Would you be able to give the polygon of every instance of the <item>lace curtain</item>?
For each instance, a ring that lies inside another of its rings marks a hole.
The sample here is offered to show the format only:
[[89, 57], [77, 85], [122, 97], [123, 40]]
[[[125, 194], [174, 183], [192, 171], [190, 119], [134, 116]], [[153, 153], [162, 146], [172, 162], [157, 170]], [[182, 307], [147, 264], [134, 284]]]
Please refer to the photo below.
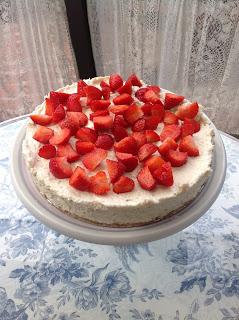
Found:
[[58, 88], [72, 82], [77, 79], [77, 69], [69, 35], [68, 26], [65, 7], [64, 0], [0, 0], [0, 28], [1, 32], [0, 51], [0, 121], [22, 114], [31, 112], [34, 107], [43, 100], [43, 98], [50, 90]]
[[137, 0], [87, 0], [90, 29], [97, 74], [102, 75], [117, 71], [126, 77], [132, 72], [139, 74], [145, 82], [158, 84], [167, 89], [180, 93], [193, 100], [195, 99], [205, 105], [205, 111], [214, 122], [220, 130], [239, 135], [239, 0]]

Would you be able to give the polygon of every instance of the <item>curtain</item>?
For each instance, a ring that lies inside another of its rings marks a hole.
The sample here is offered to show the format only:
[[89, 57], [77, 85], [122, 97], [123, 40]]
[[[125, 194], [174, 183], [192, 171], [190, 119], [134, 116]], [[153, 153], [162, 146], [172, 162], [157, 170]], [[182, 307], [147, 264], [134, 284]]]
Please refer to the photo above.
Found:
[[65, 9], [65, 5], [63, 0], [0, 0], [0, 28], [1, 32], [0, 51], [0, 121], [22, 114], [31, 112], [50, 90], [56, 89], [76, 80], [78, 76], [75, 60], [71, 45]]
[[117, 71], [126, 77], [133, 72], [137, 73], [145, 82], [157, 84], [165, 88], [184, 95], [191, 100], [196, 100], [205, 106], [205, 111], [218, 128], [233, 134], [239, 134], [239, 0], [137, 0], [87, 0], [88, 15], [97, 74], [102, 75]]

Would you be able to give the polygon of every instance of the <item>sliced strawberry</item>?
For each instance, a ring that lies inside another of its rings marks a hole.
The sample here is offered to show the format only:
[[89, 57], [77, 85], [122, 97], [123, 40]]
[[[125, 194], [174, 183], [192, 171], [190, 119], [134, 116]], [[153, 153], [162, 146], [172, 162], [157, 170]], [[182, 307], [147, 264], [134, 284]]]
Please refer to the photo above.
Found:
[[160, 123], [163, 120], [165, 111], [164, 112], [164, 107], [162, 103], [156, 103], [158, 104], [154, 104], [151, 108], [151, 112], [152, 116], [156, 116], [160, 119]]
[[140, 132], [133, 132], [132, 135], [133, 137], [136, 141], [138, 149], [142, 146], [147, 143], [146, 136], [144, 133]]
[[67, 128], [62, 128], [57, 134], [56, 132], [53, 134], [55, 135], [50, 138], [49, 143], [53, 145], [57, 145], [66, 144], [69, 140], [71, 136], [71, 130]]
[[147, 130], [145, 131], [146, 139], [147, 143], [151, 143], [155, 142], [160, 141], [160, 137], [155, 131], [151, 130]]
[[109, 88], [110, 88], [109, 84], [105, 81], [103, 79], [100, 83], [100, 85], [102, 89], [106, 87]]
[[153, 90], [157, 95], [160, 91], [160, 87], [155, 85], [151, 85], [146, 88], [149, 90]]
[[68, 99], [66, 104], [67, 110], [68, 111], [80, 112], [82, 111], [82, 107], [80, 103], [80, 95], [78, 94], [71, 94]]
[[64, 108], [62, 104], [59, 104], [57, 108], [55, 110], [53, 114], [52, 121], [52, 122], [57, 123], [65, 118], [66, 113]]
[[72, 147], [70, 143], [66, 143], [68, 144], [60, 145], [57, 147], [57, 151], [56, 156], [59, 157], [67, 157], [67, 161], [71, 163], [72, 162], [77, 161], [79, 159], [79, 155]]
[[103, 160], [107, 157], [107, 151], [103, 149], [97, 148], [93, 149], [95, 150], [90, 151], [92, 152], [86, 154], [82, 157], [82, 161], [84, 165], [88, 170], [92, 171], [97, 167], [98, 167]]
[[75, 146], [76, 146], [76, 150], [78, 154], [83, 155], [88, 153], [92, 151], [95, 147], [95, 146], [92, 142], [88, 141], [81, 141], [77, 140]]
[[126, 93], [131, 95], [132, 93], [132, 86], [130, 81], [126, 81], [125, 84], [118, 89], [117, 92], [120, 94]]
[[60, 103], [59, 94], [58, 96], [57, 92], [51, 91], [50, 94], [50, 99], [53, 104], [54, 108], [55, 109]]
[[51, 123], [52, 119], [52, 116], [50, 116], [43, 114], [33, 114], [31, 115], [30, 116], [31, 120], [35, 123], [40, 125], [45, 126]]
[[114, 126], [127, 127], [128, 125], [126, 121], [125, 121], [122, 115], [116, 115], [114, 118], [113, 126], [116, 127]]
[[57, 178], [59, 179], [63, 179], [71, 177], [72, 173], [73, 173], [72, 170], [71, 166], [68, 162], [66, 157], [53, 157], [55, 158], [51, 158], [49, 162], [49, 169], [52, 174]]
[[192, 124], [194, 128], [194, 133], [198, 132], [199, 130], [200, 132], [200, 123], [194, 119], [184, 118], [184, 124]]
[[196, 116], [199, 110], [199, 107], [197, 102], [195, 102], [193, 103], [179, 106], [177, 112], [176, 110], [176, 115], [180, 118], [178, 119], [184, 120], [186, 118], [192, 119], [193, 118]]
[[95, 145], [97, 148], [101, 148], [106, 150], [110, 150], [112, 147], [114, 143], [114, 140], [112, 136], [108, 134], [101, 134], [103, 135], [99, 135], [95, 144]]
[[194, 157], [199, 156], [199, 150], [194, 140], [193, 141], [193, 137], [189, 135], [189, 136], [184, 137], [180, 142], [179, 145], [179, 151], [186, 152], [187, 152], [188, 156], [190, 156]]
[[165, 95], [165, 99], [164, 106], [165, 110], [168, 110], [174, 107], [175, 107], [181, 103], [184, 99], [184, 98], [185, 97], [181, 96], [171, 93], [166, 93]]
[[121, 193], [125, 193], [130, 192], [134, 189], [135, 185], [134, 181], [128, 177], [124, 176], [121, 176], [118, 181], [114, 183], [113, 187], [113, 191], [118, 194]]
[[84, 169], [79, 166], [77, 166], [74, 171], [69, 180], [69, 184], [76, 189], [82, 191], [88, 191], [90, 188], [90, 179], [87, 175]]
[[56, 107], [52, 101], [48, 98], [46, 98], [45, 101], [45, 114], [49, 116], [52, 116], [56, 108]]
[[164, 155], [168, 155], [167, 154], [170, 149], [176, 150], [178, 146], [178, 144], [173, 139], [169, 137], [170, 138], [166, 138], [163, 142], [158, 148], [159, 151], [161, 155], [166, 156]]
[[86, 125], [88, 123], [88, 119], [86, 115], [84, 113], [80, 112], [67, 112], [66, 115], [67, 118], [72, 120], [73, 121], [78, 124], [78, 126], [82, 127]]
[[118, 74], [111, 74], [109, 80], [109, 84], [112, 91], [114, 91], [118, 89], [122, 86], [123, 86], [123, 81], [122, 77]]
[[109, 175], [111, 183], [114, 183], [122, 176], [125, 171], [125, 166], [120, 162], [107, 159], [106, 162], [107, 168]]
[[154, 90], [150, 89], [146, 91], [144, 95], [144, 99], [147, 101], [145, 102], [149, 102], [153, 104], [159, 104], [161, 103], [161, 99], [160, 101], [158, 94], [156, 94]]
[[167, 158], [170, 162], [173, 167], [178, 167], [183, 165], [187, 162], [187, 158], [188, 158], [187, 152], [183, 152], [175, 150], [170, 149], [167, 155]]
[[144, 115], [149, 116], [151, 116], [151, 114], [152, 116], [151, 109], [153, 105], [150, 103], [145, 103], [141, 108], [144, 114]]
[[87, 85], [83, 80], [79, 80], [81, 81], [78, 81], [77, 86], [77, 92], [80, 96], [81, 97], [85, 97], [86, 95], [84, 89], [84, 87], [88, 86]]
[[80, 140], [81, 141], [83, 141], [95, 143], [97, 139], [97, 135], [94, 129], [88, 128], [80, 128], [76, 133], [76, 138]]
[[157, 116], [152, 116], [145, 118], [145, 129], [152, 130], [156, 130], [161, 120], [161, 118]]
[[190, 123], [183, 123], [181, 127], [181, 138], [183, 138], [189, 135], [193, 135], [194, 133], [194, 125]]
[[100, 100], [102, 96], [102, 91], [94, 86], [90, 85], [84, 87], [84, 91], [86, 95], [87, 99], [87, 104], [88, 104], [93, 100]]
[[136, 86], [141, 87], [142, 85], [142, 84], [138, 77], [134, 74], [130, 75], [127, 81], [128, 82], [129, 82], [134, 86]]
[[167, 138], [171, 138], [175, 140], [176, 140], [180, 137], [181, 131], [181, 129], [179, 125], [173, 124], [171, 125], [165, 125], [160, 135], [161, 142], [162, 141], [163, 141]]
[[133, 104], [132, 104], [124, 114], [124, 117], [127, 122], [132, 125], [139, 119], [143, 117], [144, 115], [142, 110], [137, 105]]
[[102, 91], [103, 98], [106, 100], [108, 100], [110, 98], [110, 94], [111, 90], [110, 92], [110, 87], [103, 87], [101, 91]]
[[100, 171], [96, 173], [96, 175], [90, 177], [90, 191], [98, 195], [101, 195], [105, 194], [110, 191], [110, 186], [106, 175], [104, 171]]
[[172, 168], [170, 163], [169, 162], [165, 162], [160, 168], [154, 171], [154, 177], [158, 182], [160, 184], [168, 187], [173, 185], [174, 182]]
[[113, 103], [116, 105], [130, 105], [133, 101], [133, 100], [132, 96], [126, 93], [124, 93], [118, 96], [113, 99]]
[[137, 179], [141, 187], [146, 190], [153, 190], [156, 186], [156, 181], [152, 175], [148, 167], [146, 166], [142, 168], [138, 174]]
[[126, 153], [116, 152], [116, 156], [118, 160], [124, 164], [126, 173], [127, 172], [130, 172], [134, 170], [137, 166], [138, 165], [138, 161], [137, 157], [132, 155], [133, 154]]
[[104, 110], [107, 109], [111, 102], [108, 100], [92, 100], [89, 104], [90, 107], [93, 112], [100, 110]]
[[125, 114], [123, 113], [129, 109], [129, 105], [113, 105], [115, 106], [111, 106], [109, 110], [111, 112], [117, 115], [120, 115]]
[[128, 137], [128, 133], [126, 129], [124, 127], [117, 125], [115, 127], [114, 125], [112, 132], [116, 141], [116, 142], [120, 141], [126, 137]]
[[52, 158], [56, 156], [56, 148], [53, 146], [49, 144], [45, 144], [47, 145], [43, 145], [40, 149], [39, 148], [38, 155], [43, 158], [48, 159]]
[[97, 111], [96, 111], [90, 114], [90, 119], [92, 122], [94, 117], [105, 116], [109, 115], [109, 111], [107, 110], [99, 110]]
[[60, 122], [59, 121], [59, 125], [62, 129], [66, 128], [70, 130], [71, 131], [71, 135], [77, 134], [76, 133], [79, 128], [79, 123], [70, 118], [65, 118], [65, 119]]
[[94, 126], [95, 130], [108, 130], [112, 128], [113, 124], [113, 118], [110, 116], [98, 116], [93, 118]]
[[163, 120], [164, 124], [169, 125], [174, 124], [178, 124], [178, 117], [173, 113], [169, 111], [165, 111], [164, 117]]
[[149, 143], [144, 144], [142, 147], [141, 146], [138, 152], [138, 155], [139, 161], [143, 161], [149, 157], [150, 156], [157, 151], [157, 146], [153, 144]]
[[142, 119], [137, 120], [134, 124], [132, 128], [132, 131], [136, 132], [140, 132], [144, 130], [145, 126], [145, 122], [146, 122], [144, 118], [140, 118]]
[[[51, 99], [53, 94], [54, 94], [54, 96], [53, 100], [57, 98], [55, 97], [58, 97], [57, 104], [60, 105], [58, 104], [66, 105], [68, 99], [70, 95], [70, 94], [62, 92], [51, 92], [50, 95]], [[59, 100], [59, 104], [58, 102]]]
[[118, 142], [117, 141], [114, 145], [115, 150], [119, 152], [126, 153], [130, 153], [134, 155], [137, 154], [138, 149], [136, 141], [132, 136], [128, 136], [130, 137], [126, 137]]
[[147, 101], [144, 96], [145, 94], [148, 90], [148, 88], [142, 88], [138, 89], [135, 93], [135, 96], [139, 101], [144, 102], [146, 103]]
[[152, 174], [153, 176], [154, 171], [160, 168], [165, 162], [160, 156], [152, 156], [146, 160], [145, 165], [146, 166], [147, 166]]
[[33, 140], [34, 139], [39, 142], [45, 144], [47, 144], [52, 137], [53, 137], [54, 133], [55, 132], [51, 129], [43, 126], [38, 126], [38, 127], [33, 136]]

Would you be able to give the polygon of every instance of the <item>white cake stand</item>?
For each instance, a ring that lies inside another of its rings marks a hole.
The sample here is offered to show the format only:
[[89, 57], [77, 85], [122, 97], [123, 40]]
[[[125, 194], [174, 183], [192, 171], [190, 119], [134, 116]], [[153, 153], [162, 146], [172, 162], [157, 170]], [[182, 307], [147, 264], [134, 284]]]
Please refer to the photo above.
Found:
[[26, 126], [21, 129], [17, 135], [13, 148], [11, 160], [11, 173], [13, 185], [20, 200], [29, 211], [33, 215], [44, 224], [61, 233], [73, 238], [88, 242], [111, 245], [121, 245], [154, 241], [172, 235], [192, 224], [209, 209], [218, 196], [222, 187], [225, 178], [226, 168], [226, 156], [224, 146], [220, 135], [214, 125], [211, 123], [215, 132], [215, 146], [213, 168], [213, 172], [210, 178], [196, 199], [189, 205], [176, 214], [169, 218], [153, 224], [145, 226], [129, 228], [113, 228], [98, 226], [78, 220], [68, 216], [57, 209], [47, 200], [41, 195], [35, 186], [24, 162], [22, 154], [22, 143], [25, 136]]

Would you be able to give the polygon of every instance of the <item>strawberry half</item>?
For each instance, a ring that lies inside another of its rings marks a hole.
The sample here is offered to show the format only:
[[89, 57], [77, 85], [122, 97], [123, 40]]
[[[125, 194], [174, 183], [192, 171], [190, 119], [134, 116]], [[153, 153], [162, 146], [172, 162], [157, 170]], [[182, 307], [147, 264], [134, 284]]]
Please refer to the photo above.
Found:
[[118, 194], [123, 193], [131, 192], [134, 189], [135, 185], [134, 181], [128, 177], [124, 176], [121, 176], [118, 181], [114, 183], [113, 187], [113, 191]]
[[160, 119], [160, 123], [163, 120], [164, 116], [165, 113], [163, 104], [162, 103], [158, 103], [153, 105], [152, 104], [151, 111], [152, 116], [156, 116]]
[[68, 111], [80, 112], [82, 111], [82, 107], [80, 103], [80, 95], [78, 94], [71, 94], [68, 99], [66, 104], [67, 110]]
[[198, 132], [199, 130], [200, 132], [200, 123], [194, 119], [184, 118], [184, 124], [189, 124], [193, 125], [194, 129], [194, 133]]
[[76, 150], [78, 154], [83, 155], [88, 153], [92, 151], [95, 147], [95, 146], [92, 142], [88, 141], [81, 141], [77, 140], [75, 146], [76, 146]]
[[50, 95], [50, 99], [53, 104], [54, 108], [55, 109], [60, 103], [60, 101], [59, 96], [57, 92], [51, 91], [49, 97]]
[[[67, 102], [69, 97], [72, 95], [67, 93], [61, 92], [57, 92], [59, 91], [55, 92], [54, 93], [54, 95], [58, 97], [59, 101], [60, 104], [65, 105], [66, 105]], [[52, 94], [53, 92], [51, 92], [51, 96]]]
[[126, 153], [116, 152], [116, 156], [118, 160], [124, 164], [126, 173], [127, 172], [130, 172], [134, 170], [137, 166], [138, 165], [138, 161], [137, 157], [132, 155], [133, 154]]
[[113, 103], [116, 105], [130, 105], [133, 101], [133, 100], [132, 96], [126, 93], [124, 93], [118, 96], [113, 99]]
[[147, 143], [146, 136], [144, 133], [140, 132], [134, 132], [133, 131], [132, 136], [135, 140], [137, 144], [138, 149], [142, 146]]
[[187, 152], [183, 152], [175, 150], [170, 149], [167, 155], [167, 161], [168, 159], [173, 167], [178, 167], [183, 165], [187, 162], [187, 158], [188, 158]]
[[137, 105], [133, 104], [132, 104], [124, 114], [124, 118], [129, 124], [133, 125], [136, 121], [144, 116], [144, 114], [142, 110]]
[[197, 102], [195, 102], [193, 103], [179, 106], [177, 112], [176, 110], [176, 115], [177, 115], [179, 119], [184, 120], [186, 118], [192, 119], [193, 118], [196, 116], [199, 110], [199, 107]]
[[84, 113], [80, 112], [66, 112], [66, 116], [68, 120], [69, 119], [74, 122], [79, 126], [81, 127], [85, 126], [88, 122], [88, 118], [87, 117]]
[[115, 106], [110, 106], [112, 107], [108, 110], [111, 112], [117, 115], [123, 115], [125, 111], [127, 111], [129, 109], [129, 105], [117, 105]]
[[156, 181], [152, 175], [148, 167], [146, 166], [142, 168], [138, 174], [137, 179], [141, 187], [146, 190], [153, 190], [156, 186]]
[[110, 150], [112, 147], [114, 143], [114, 140], [111, 135], [107, 134], [101, 134], [103, 135], [99, 135], [95, 144], [95, 145], [97, 148], [101, 148], [106, 150]]
[[122, 77], [118, 74], [111, 74], [109, 80], [109, 84], [112, 91], [114, 91], [118, 89], [123, 86], [123, 81]]
[[77, 86], [77, 92], [80, 97], [85, 97], [86, 95], [84, 89], [87, 85], [83, 80], [79, 80], [81, 81], [78, 81]]
[[65, 118], [66, 113], [64, 108], [62, 104], [59, 104], [58, 106], [53, 113], [52, 120], [52, 122], [57, 123]]
[[52, 158], [56, 156], [56, 148], [53, 146], [49, 144], [45, 144], [47, 145], [43, 145], [40, 149], [39, 148], [38, 155], [43, 158], [48, 159]]
[[179, 145], [179, 151], [186, 152], [187, 152], [188, 156], [190, 156], [194, 157], [199, 156], [199, 150], [194, 140], [193, 141], [193, 137], [189, 135], [189, 136], [184, 137], [180, 142]]
[[109, 175], [111, 183], [114, 183], [122, 176], [125, 171], [125, 166], [120, 162], [107, 159], [106, 162], [107, 168]]
[[82, 191], [88, 191], [90, 188], [90, 179], [87, 175], [84, 169], [79, 166], [77, 166], [74, 171], [69, 180], [69, 184], [76, 189]]
[[106, 88], [110, 88], [109, 84], [105, 81], [103, 79], [100, 83], [100, 85], [102, 89], [106, 87]]
[[164, 124], [169, 125], [174, 124], [178, 124], [178, 117], [173, 113], [169, 111], [165, 111], [164, 117], [163, 120]]
[[90, 120], [92, 121], [94, 117], [105, 116], [109, 115], [109, 111], [107, 110], [100, 110], [96, 111], [90, 114]]
[[142, 84], [138, 77], [134, 74], [130, 75], [127, 81], [128, 82], [129, 82], [134, 86], [136, 86], [141, 87], [142, 85]]
[[125, 138], [126, 137], [128, 137], [128, 133], [126, 129], [124, 127], [117, 125], [115, 127], [114, 125], [112, 132], [116, 141], [117, 142], [118, 142]]
[[152, 156], [145, 161], [145, 166], [147, 166], [152, 174], [153, 176], [154, 171], [160, 168], [165, 162], [160, 156]]
[[107, 193], [108, 191], [109, 193], [110, 188], [109, 181], [108, 183], [107, 177], [104, 171], [100, 171], [96, 173], [96, 175], [90, 177], [90, 191], [98, 195], [102, 195]]
[[46, 98], [45, 101], [45, 114], [49, 116], [52, 116], [56, 108], [56, 107], [52, 101], [48, 98]]
[[118, 89], [117, 92], [120, 94], [126, 93], [131, 95], [132, 93], [132, 86], [130, 81], [126, 81], [125, 84]]
[[178, 146], [178, 144], [171, 138], [166, 138], [163, 142], [158, 148], [159, 153], [164, 156], [166, 156], [169, 150], [171, 149], [176, 150]]
[[145, 131], [146, 139], [147, 143], [151, 143], [155, 142], [160, 141], [160, 137], [155, 131], [151, 130], [147, 130]]
[[161, 120], [161, 118], [157, 116], [152, 116], [145, 118], [145, 129], [154, 130], [156, 130]]
[[172, 93], [166, 93], [165, 95], [165, 99], [164, 106], [165, 110], [168, 110], [172, 108], [177, 106], [178, 105], [184, 100], [184, 96], [180, 96]]
[[115, 150], [119, 152], [125, 153], [129, 153], [134, 155], [137, 154], [138, 149], [136, 141], [132, 136], [128, 136], [130, 137], [126, 137], [118, 142], [117, 141], [114, 145]]
[[110, 97], [110, 91], [111, 93], [110, 87], [103, 87], [101, 91], [102, 91], [102, 95], [105, 100], [108, 100]]
[[165, 162], [167, 163], [162, 164], [160, 168], [154, 171], [154, 176], [158, 183], [165, 186], [169, 187], [173, 185], [174, 182], [172, 168], [170, 163], [169, 162]]
[[97, 135], [94, 129], [88, 128], [80, 128], [76, 133], [76, 138], [80, 140], [81, 141], [83, 141], [95, 143], [97, 139]]
[[150, 89], [148, 91], [148, 88], [144, 95], [144, 98], [146, 102], [149, 102], [153, 104], [161, 104], [161, 100], [159, 98], [158, 94], [156, 94], [154, 90]]
[[49, 140], [53, 137], [54, 133], [55, 132], [51, 129], [43, 126], [38, 126], [38, 127], [33, 136], [33, 140], [34, 139], [39, 142], [45, 144], [49, 143]]
[[53, 157], [55, 158], [51, 158], [49, 162], [49, 169], [52, 174], [57, 178], [59, 179], [63, 179], [71, 177], [72, 173], [72, 169], [70, 164], [68, 162], [66, 157]]
[[89, 104], [90, 107], [93, 112], [100, 110], [104, 110], [107, 109], [111, 102], [108, 100], [92, 100]]
[[97, 116], [99, 117], [94, 117], [93, 120], [95, 130], [108, 130], [112, 128], [113, 124], [113, 118], [110, 116]]
[[173, 124], [171, 125], [165, 125], [160, 135], [161, 142], [162, 141], [163, 141], [167, 138], [171, 138], [175, 140], [179, 139], [181, 132], [181, 127], [179, 125]]
[[183, 123], [181, 126], [181, 138], [183, 138], [189, 135], [193, 135], [194, 133], [194, 125], [190, 123]]
[[153, 105], [150, 103], [145, 103], [141, 108], [145, 116], [150, 116], [152, 115], [151, 110]]
[[146, 103], [147, 101], [144, 96], [145, 94], [148, 90], [148, 88], [142, 88], [138, 89], [135, 93], [135, 97], [140, 101]]
[[31, 120], [36, 124], [44, 126], [49, 125], [52, 121], [52, 116], [50, 116], [43, 114], [34, 114], [30, 115]]
[[92, 171], [97, 167], [98, 167], [103, 160], [107, 157], [107, 151], [103, 149], [97, 148], [94, 149], [94, 150], [89, 153], [86, 154], [82, 157], [82, 161], [84, 165], [88, 170]]
[[68, 144], [60, 145], [57, 148], [56, 156], [59, 157], [67, 157], [67, 161], [71, 163], [78, 160], [79, 158], [79, 154], [72, 148], [71, 144], [67, 143]]
[[149, 85], [151, 86], [147, 86], [148, 91], [149, 90], [153, 90], [157, 95], [160, 91], [160, 87], [155, 85]]
[[71, 136], [71, 130], [67, 128], [63, 128], [57, 133], [55, 132], [53, 137], [50, 138], [49, 143], [53, 145], [57, 145], [66, 144], [69, 140]]
[[139, 161], [143, 161], [149, 157], [150, 156], [157, 151], [157, 146], [153, 144], [149, 143], [144, 144], [140, 149], [139, 148], [138, 155]]
[[116, 126], [124, 127], [125, 129], [128, 125], [123, 116], [121, 115], [116, 115], [114, 118], [113, 124], [114, 128]]
[[132, 131], [136, 132], [140, 132], [144, 130], [145, 126], [145, 122], [146, 122], [144, 118], [140, 118], [142, 119], [137, 120], [134, 124], [132, 128]]
[[90, 85], [84, 87], [84, 91], [86, 95], [87, 99], [87, 104], [88, 104], [93, 100], [100, 100], [102, 96], [102, 91], [94, 86]]

